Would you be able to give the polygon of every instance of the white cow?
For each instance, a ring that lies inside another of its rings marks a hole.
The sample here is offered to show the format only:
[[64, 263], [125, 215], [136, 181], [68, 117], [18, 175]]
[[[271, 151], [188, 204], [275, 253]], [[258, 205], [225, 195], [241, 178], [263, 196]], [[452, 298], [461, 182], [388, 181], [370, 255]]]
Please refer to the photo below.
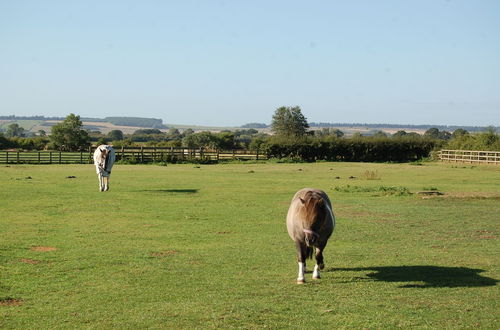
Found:
[[98, 176], [99, 180], [100, 191], [109, 191], [109, 182], [110, 178], [111, 170], [115, 161], [115, 151], [111, 146], [107, 145], [99, 145], [95, 151], [93, 156], [94, 162]]

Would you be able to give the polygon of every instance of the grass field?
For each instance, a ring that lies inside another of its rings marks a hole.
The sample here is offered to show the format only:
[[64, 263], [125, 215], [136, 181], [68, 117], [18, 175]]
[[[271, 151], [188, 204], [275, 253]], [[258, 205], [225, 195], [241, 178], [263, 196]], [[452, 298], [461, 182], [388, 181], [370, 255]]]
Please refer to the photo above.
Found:
[[[100, 193], [93, 165], [1, 166], [0, 174], [0, 328], [307, 328], [331, 329], [336, 328], [499, 328], [499, 261], [500, 167], [429, 163], [418, 166], [409, 164], [324, 163], [306, 164], [267, 164], [184, 165], [116, 165], [111, 179], [111, 191]], [[285, 216], [291, 198], [297, 190], [307, 186], [323, 189], [330, 195], [337, 218], [337, 227], [325, 251], [325, 268], [320, 281], [312, 281], [310, 273], [306, 274], [307, 284], [296, 285], [297, 267], [293, 243], [286, 233]], [[415, 193], [423, 190], [440, 191], [445, 195], [425, 198]]]

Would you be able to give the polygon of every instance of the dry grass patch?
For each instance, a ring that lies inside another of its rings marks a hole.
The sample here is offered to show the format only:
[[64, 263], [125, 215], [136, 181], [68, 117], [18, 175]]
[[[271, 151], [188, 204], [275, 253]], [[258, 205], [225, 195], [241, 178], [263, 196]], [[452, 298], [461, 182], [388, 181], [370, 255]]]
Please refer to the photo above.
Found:
[[30, 264], [37, 264], [41, 262], [42, 261], [31, 259], [24, 258], [20, 260], [20, 262]]
[[54, 247], [44, 246], [36, 246], [31, 248], [31, 251], [40, 252], [45, 252], [54, 251], [58, 249]]
[[22, 304], [22, 300], [21, 299], [17, 299], [8, 297], [4, 298], [0, 298], [0, 306], [18, 306]]

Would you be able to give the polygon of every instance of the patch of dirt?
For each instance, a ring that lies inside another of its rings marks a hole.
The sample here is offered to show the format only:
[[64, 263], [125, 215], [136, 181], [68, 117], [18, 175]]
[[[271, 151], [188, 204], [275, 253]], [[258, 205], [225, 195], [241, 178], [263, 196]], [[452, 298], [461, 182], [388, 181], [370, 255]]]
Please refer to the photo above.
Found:
[[22, 300], [20, 299], [11, 298], [7, 297], [8, 298], [0, 298], [0, 306], [18, 306], [22, 304]]
[[21, 259], [20, 262], [30, 264], [37, 264], [41, 262], [42, 261], [32, 259], [28, 259], [24, 258], [25, 259]]
[[152, 252], [148, 254], [152, 257], [161, 258], [170, 256], [174, 255], [178, 253], [178, 251], [174, 250], [166, 250], [168, 251]]
[[217, 232], [217, 234], [222, 235], [226, 234], [230, 234], [232, 232], [228, 231], [220, 231], [222, 232]]
[[32, 247], [31, 250], [37, 252], [45, 252], [54, 251], [58, 249], [54, 247], [42, 246], [38, 246], [36, 247]]

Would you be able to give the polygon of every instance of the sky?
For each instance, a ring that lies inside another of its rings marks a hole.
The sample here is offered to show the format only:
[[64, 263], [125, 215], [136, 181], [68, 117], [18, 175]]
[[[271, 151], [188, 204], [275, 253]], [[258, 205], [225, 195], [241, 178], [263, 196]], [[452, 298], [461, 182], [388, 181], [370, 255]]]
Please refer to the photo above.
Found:
[[113, 116], [160, 118], [166, 124], [237, 126], [253, 122], [270, 124], [275, 110], [281, 106], [300, 106], [308, 122], [462, 125], [477, 126], [500, 125], [500, 0], [310, 0], [224, 0], [140, 0], [72, 0], [0, 0], [0, 114], [21, 116], [38, 115], [64, 117], [71, 113], [86, 117], [102, 118]]

